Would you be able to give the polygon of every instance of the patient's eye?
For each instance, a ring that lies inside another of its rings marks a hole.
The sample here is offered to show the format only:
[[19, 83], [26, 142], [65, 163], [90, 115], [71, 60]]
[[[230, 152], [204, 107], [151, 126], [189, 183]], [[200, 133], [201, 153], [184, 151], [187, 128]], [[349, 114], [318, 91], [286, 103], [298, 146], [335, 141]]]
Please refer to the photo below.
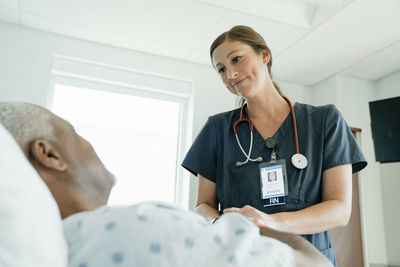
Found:
[[218, 69], [218, 71], [220, 74], [224, 73], [226, 68], [224, 67], [222, 67]]

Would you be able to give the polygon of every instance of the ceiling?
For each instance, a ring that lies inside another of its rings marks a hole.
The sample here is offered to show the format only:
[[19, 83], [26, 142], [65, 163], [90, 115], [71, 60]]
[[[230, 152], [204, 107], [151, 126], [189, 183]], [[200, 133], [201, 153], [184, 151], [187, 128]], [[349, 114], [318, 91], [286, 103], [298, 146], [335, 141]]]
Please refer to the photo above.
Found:
[[332, 75], [339, 73], [373, 81], [400, 69], [400, 0], [211, 0], [38, 0], [0, 0], [0, 21], [118, 47], [160, 55], [203, 64], [210, 64], [208, 53], [209, 46], [218, 35], [236, 24], [249, 25], [262, 35], [272, 50], [273, 60], [273, 76], [277, 79], [307, 85], [312, 85]]

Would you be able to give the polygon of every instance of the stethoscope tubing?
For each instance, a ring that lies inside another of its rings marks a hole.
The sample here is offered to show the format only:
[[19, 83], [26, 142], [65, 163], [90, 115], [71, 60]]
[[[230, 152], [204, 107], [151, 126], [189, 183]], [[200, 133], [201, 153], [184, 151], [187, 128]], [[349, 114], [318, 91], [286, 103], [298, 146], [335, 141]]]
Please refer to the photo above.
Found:
[[[252, 122], [249, 118], [246, 118], [243, 111], [244, 111], [244, 106], [242, 106], [240, 114], [240, 118], [233, 124], [233, 129], [236, 139], [237, 142], [242, 152], [246, 157], [246, 160], [243, 162], [238, 162], [235, 164], [239, 167], [245, 164], [249, 161], [256, 161], [260, 162], [263, 160], [261, 156], [255, 159], [253, 159], [250, 157], [252, 149], [253, 143], [253, 134], [254, 126]], [[241, 145], [238, 135], [237, 126], [237, 125], [242, 122], [247, 122], [249, 125], [251, 139], [250, 142], [249, 152], [247, 153], [246, 153]], [[292, 105], [290, 101], [287, 97], [283, 96], [281, 97], [286, 101], [289, 106], [292, 119], [294, 137], [295, 139], [296, 150], [296, 154], [294, 155], [299, 155], [299, 147], [298, 136], [296, 120], [294, 111]], [[307, 161], [305, 157], [305, 161]], [[304, 157], [303, 155], [300, 156]]]
[[296, 149], [296, 154], [299, 154], [299, 144], [298, 140], [297, 125], [295, 116], [294, 111], [292, 105], [290, 101], [287, 97], [283, 96], [282, 96], [286, 102], [287, 102], [289, 106], [292, 119], [293, 128], [295, 141]]

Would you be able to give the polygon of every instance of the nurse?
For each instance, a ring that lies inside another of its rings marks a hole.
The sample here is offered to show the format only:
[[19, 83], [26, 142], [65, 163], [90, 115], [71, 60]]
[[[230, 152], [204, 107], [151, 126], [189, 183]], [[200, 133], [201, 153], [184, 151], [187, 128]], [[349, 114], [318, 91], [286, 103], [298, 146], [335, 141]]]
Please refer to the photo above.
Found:
[[[210, 55], [213, 66], [228, 90], [241, 98], [240, 108], [209, 117], [184, 159], [182, 166], [198, 177], [198, 195], [196, 211], [213, 223], [222, 213], [235, 212], [241, 213], [257, 225], [261, 225], [280, 231], [300, 234], [308, 240], [336, 265], [328, 230], [340, 226], [346, 225], [351, 213], [352, 175], [365, 167], [367, 163], [343, 117], [333, 105], [329, 105], [317, 107], [288, 100], [271, 77], [272, 55], [263, 38], [250, 27], [237, 26], [220, 35], [210, 47]], [[276, 172], [276, 182], [266, 183], [270, 172]]]

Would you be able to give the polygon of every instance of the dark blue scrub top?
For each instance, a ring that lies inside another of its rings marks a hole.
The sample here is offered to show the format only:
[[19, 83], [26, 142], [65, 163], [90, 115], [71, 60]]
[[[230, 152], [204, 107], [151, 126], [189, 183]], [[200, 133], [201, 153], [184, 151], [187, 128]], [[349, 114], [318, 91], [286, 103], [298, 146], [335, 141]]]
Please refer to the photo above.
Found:
[[[201, 131], [198, 135], [181, 165], [194, 175], [199, 174], [216, 183], [217, 198], [222, 210], [231, 207], [241, 207], [249, 205], [268, 214], [291, 211], [297, 211], [316, 204], [322, 201], [322, 172], [333, 167], [352, 163], [352, 172], [355, 173], [366, 167], [367, 163], [355, 139], [340, 112], [332, 105], [328, 105], [317, 107], [296, 102], [294, 109], [297, 125], [300, 153], [306, 156], [309, 165], [304, 169], [298, 170], [292, 165], [291, 158], [296, 151], [292, 120], [289, 114], [273, 137], [277, 142], [276, 149], [277, 159], [286, 159], [289, 194], [286, 198], [286, 204], [278, 206], [262, 207], [259, 166], [257, 162], [249, 162], [240, 168], [236, 166], [236, 161], [245, 161], [246, 157], [241, 151], [236, 141], [232, 126], [240, 118], [240, 109], [218, 114], [210, 117]], [[336, 265], [328, 231], [309, 235], [302, 235], [307, 239]], [[269, 161], [271, 156], [271, 150], [266, 147], [265, 141], [258, 131], [254, 127], [251, 158], [262, 156], [264, 161]], [[249, 124], [241, 122], [237, 127], [239, 139], [244, 150], [248, 152], [250, 140]]]

